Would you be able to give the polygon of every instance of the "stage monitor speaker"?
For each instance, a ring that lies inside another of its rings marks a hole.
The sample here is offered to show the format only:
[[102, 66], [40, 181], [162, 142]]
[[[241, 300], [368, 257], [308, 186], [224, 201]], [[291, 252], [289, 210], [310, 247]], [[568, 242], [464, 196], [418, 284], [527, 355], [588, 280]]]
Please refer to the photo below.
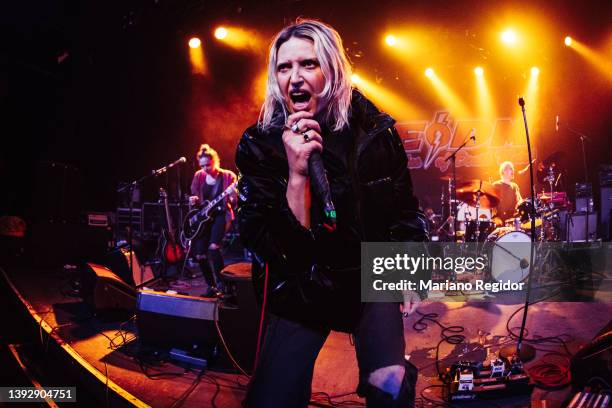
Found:
[[[575, 213], [571, 216], [568, 227], [569, 241], [572, 242], [581, 242], [585, 241], [586, 231], [586, 225], [585, 225], [587, 217], [586, 213]], [[594, 241], [597, 236], [597, 213], [589, 213], [588, 217], [589, 223], [588, 225], [589, 241]]]
[[173, 348], [181, 349], [206, 359], [209, 367], [224, 370], [233, 370], [232, 363], [220, 341], [215, 323], [216, 319], [221, 333], [230, 353], [243, 370], [251, 372], [253, 366], [256, 346], [259, 312], [250, 278], [250, 265], [248, 265], [249, 280], [243, 276], [227, 281], [227, 275], [223, 274], [224, 279], [236, 296], [236, 303], [231, 306], [225, 305], [215, 299], [142, 290], [138, 291], [137, 323], [141, 345], [168, 349]]
[[600, 227], [601, 225], [600, 235], [604, 241], [612, 241], [612, 225], [611, 221], [612, 213], [612, 186], [604, 186], [602, 185], [600, 193]]
[[109, 269], [104, 266], [92, 263], [87, 263], [81, 275], [81, 295], [83, 299], [98, 316], [108, 319], [121, 318], [134, 312], [136, 308], [136, 293], [134, 289], [123, 281], [114, 273]]
[[255, 294], [251, 277], [251, 263], [242, 262], [226, 266], [221, 273], [222, 279], [236, 300], [236, 308], [222, 308], [220, 316], [220, 326], [228, 347], [238, 364], [247, 372], [252, 371], [256, 349], [260, 315], [260, 307]]
[[[141, 262], [137, 252], [126, 248], [119, 248], [109, 252], [107, 255], [106, 265], [118, 275], [127, 283], [133, 286], [138, 287], [152, 281], [155, 277], [152, 267]], [[130, 270], [130, 262], [133, 262], [133, 268]]]
[[218, 353], [217, 342], [218, 338], [215, 323], [218, 318], [218, 311], [219, 307], [216, 299], [174, 294], [144, 290], [140, 290], [138, 294], [137, 307], [137, 326], [141, 345], [168, 349], [173, 348], [178, 348], [208, 360], [214, 359]]

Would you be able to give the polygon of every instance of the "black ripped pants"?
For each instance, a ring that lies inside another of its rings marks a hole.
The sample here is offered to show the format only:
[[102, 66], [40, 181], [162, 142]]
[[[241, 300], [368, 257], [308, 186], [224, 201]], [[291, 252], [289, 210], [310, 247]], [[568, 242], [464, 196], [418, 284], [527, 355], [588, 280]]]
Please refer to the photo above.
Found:
[[[358, 394], [366, 398], [367, 407], [412, 407], [414, 403], [417, 374], [416, 368], [404, 359], [405, 343], [402, 317], [397, 303], [366, 303], [360, 321], [354, 333], [356, 355], [359, 368], [359, 378]], [[268, 323], [260, 360], [250, 384], [244, 406], [250, 408], [300, 408], [307, 407], [311, 394], [311, 387], [315, 361], [330, 331], [312, 328], [272, 315]], [[369, 374], [378, 369], [395, 365], [404, 365], [406, 370], [398, 398], [393, 401], [392, 396], [368, 383]]]
[[[225, 214], [224, 212], [217, 214], [205, 229], [201, 236], [193, 241], [193, 250], [208, 287], [218, 286], [222, 286], [220, 273], [224, 266], [224, 262], [221, 251], [221, 246], [226, 227], [226, 219]], [[217, 244], [217, 249], [210, 249], [211, 244]]]

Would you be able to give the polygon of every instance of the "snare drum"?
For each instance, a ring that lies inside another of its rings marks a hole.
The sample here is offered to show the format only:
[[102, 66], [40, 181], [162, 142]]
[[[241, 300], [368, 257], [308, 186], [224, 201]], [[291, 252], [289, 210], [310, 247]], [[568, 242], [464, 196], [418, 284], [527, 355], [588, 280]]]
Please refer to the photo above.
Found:
[[490, 249], [490, 267], [492, 279], [499, 282], [504, 282], [509, 281], [513, 283], [518, 283], [524, 281], [528, 275], [531, 246], [531, 237], [522, 231], [516, 231], [511, 227], [500, 227], [488, 236], [488, 240], [491, 244]]

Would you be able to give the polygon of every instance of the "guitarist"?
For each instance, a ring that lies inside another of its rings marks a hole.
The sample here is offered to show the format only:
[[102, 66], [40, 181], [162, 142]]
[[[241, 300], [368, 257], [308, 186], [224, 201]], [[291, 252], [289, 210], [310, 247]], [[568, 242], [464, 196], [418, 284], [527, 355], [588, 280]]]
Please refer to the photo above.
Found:
[[[201, 235], [192, 242], [192, 249], [198, 262], [208, 287], [207, 291], [203, 296], [220, 296], [223, 288], [220, 273], [224, 266], [224, 262], [221, 251], [221, 243], [225, 233], [229, 228], [234, 216], [233, 208], [236, 201], [236, 194], [232, 193], [224, 200], [220, 202], [217, 208], [212, 211], [211, 219]], [[195, 206], [212, 200], [236, 181], [236, 176], [232, 171], [220, 168], [219, 154], [207, 144], [201, 144], [196, 156], [201, 169], [195, 172], [191, 185], [191, 196], [189, 200], [190, 206]]]

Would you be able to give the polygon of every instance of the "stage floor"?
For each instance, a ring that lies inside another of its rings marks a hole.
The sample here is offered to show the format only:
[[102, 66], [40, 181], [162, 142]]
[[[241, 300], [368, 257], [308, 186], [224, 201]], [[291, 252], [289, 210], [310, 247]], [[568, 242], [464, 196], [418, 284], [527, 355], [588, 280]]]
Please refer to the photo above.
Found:
[[[75, 272], [61, 270], [38, 270], [13, 267], [6, 271], [6, 275], [24, 308], [30, 306], [30, 313], [43, 319], [52, 329], [55, 341], [63, 342], [102, 374], [145, 404], [155, 407], [179, 406], [180, 398], [184, 407], [240, 407], [248, 380], [245, 376], [224, 372], [206, 371], [200, 376], [193, 370], [188, 371], [159, 354], [145, 353], [138, 346], [136, 329], [133, 320], [122, 323], [104, 323], [93, 317], [81, 299], [69, 296]], [[437, 321], [445, 326], [461, 325], [466, 341], [460, 345], [440, 344], [440, 358], [443, 365], [458, 360], [482, 360], [489, 351], [494, 352], [503, 344], [513, 343], [507, 336], [506, 321], [522, 305], [475, 302], [435, 302], [427, 301], [418, 309], [421, 313], [438, 315]], [[529, 338], [559, 336], [565, 340], [571, 352], [576, 352], [580, 346], [590, 341], [610, 320], [612, 304], [601, 302], [554, 302], [544, 301], [530, 306], [526, 332]], [[334, 332], [328, 338], [316, 362], [313, 384], [313, 406], [331, 406], [327, 396], [335, 403], [347, 401], [365, 402], [354, 394], [359, 376], [350, 335]], [[435, 363], [436, 346], [441, 338], [441, 328], [431, 321], [424, 330], [416, 331], [412, 326], [423, 316], [415, 314], [405, 319], [406, 354], [420, 370], [417, 395], [440, 401], [441, 390]], [[536, 387], [531, 396], [521, 396], [471, 404], [470, 406], [528, 407], [534, 401], [547, 400], [547, 407], [558, 407], [569, 395], [571, 389], [567, 388], [550, 392]], [[540, 345], [535, 359], [526, 365], [528, 370], [548, 351], [562, 351], [562, 346], [549, 343]], [[183, 287], [185, 292], [198, 296], [205, 287], [202, 278], [187, 281], [189, 287]], [[512, 319], [511, 327], [519, 327], [521, 312]]]

